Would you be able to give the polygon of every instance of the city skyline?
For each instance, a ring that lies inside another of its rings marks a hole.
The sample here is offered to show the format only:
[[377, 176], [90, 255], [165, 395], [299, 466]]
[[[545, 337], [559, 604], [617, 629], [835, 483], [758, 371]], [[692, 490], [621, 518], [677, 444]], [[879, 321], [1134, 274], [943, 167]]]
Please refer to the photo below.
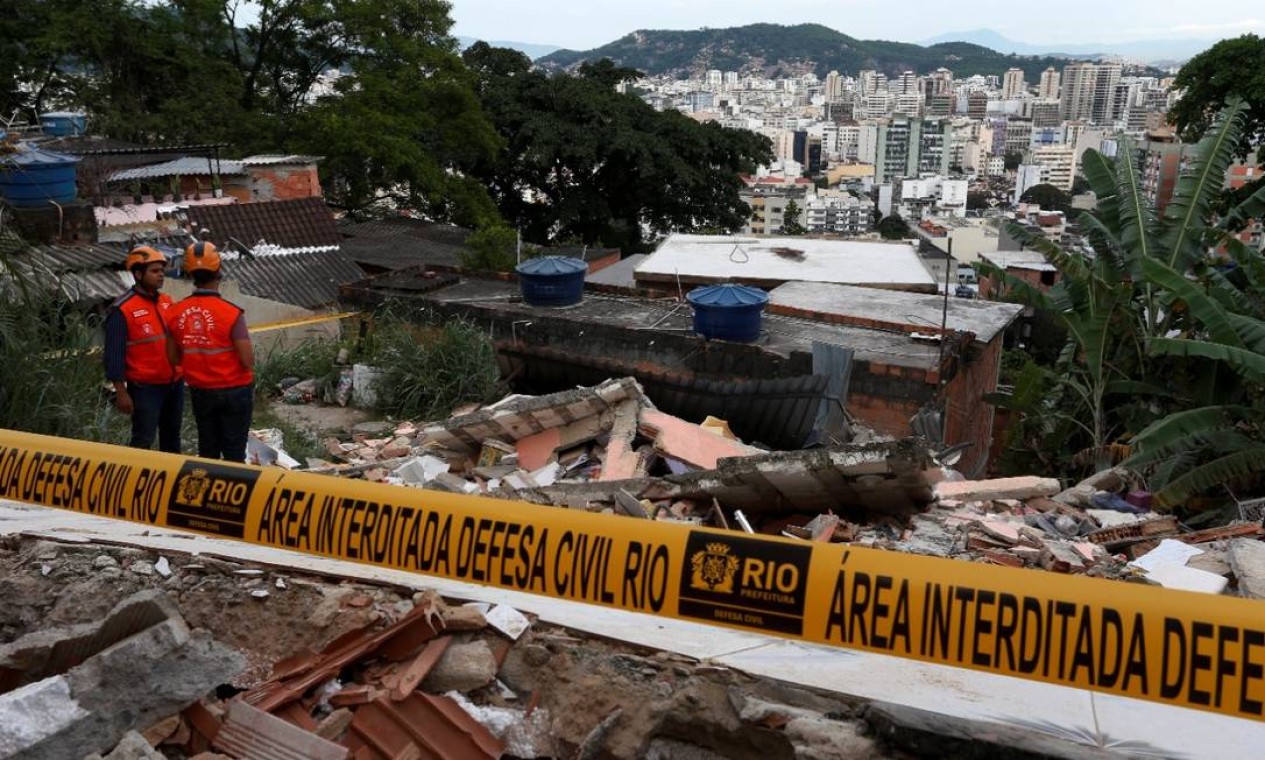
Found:
[[709, 0], [683, 4], [661, 0], [598, 4], [561, 0], [541, 6], [509, 0], [451, 0], [454, 34], [492, 41], [513, 41], [581, 50], [595, 48], [639, 29], [673, 29], [722, 28], [757, 23], [820, 23], [856, 38], [916, 42], [946, 34], [986, 27], [1019, 42], [1053, 46], [1083, 42], [1130, 42], [1157, 39], [1219, 39], [1251, 32], [1265, 34], [1265, 21], [1257, 3], [1244, 0], [1222, 0], [1193, 9], [1189, 6], [1160, 7], [1137, 0], [1123, 0], [1108, 4], [1086, 0], [1069, 0], [1060, 6], [1060, 13], [1043, 15], [1039, 27], [1026, 15], [1016, 15], [1011, 4], [986, 0], [964, 0], [946, 13], [946, 5], [925, 0], [910, 0], [898, 14], [876, 0], [845, 0], [827, 8], [809, 0], [786, 0], [771, 10], [769, 4], [735, 0], [723, 3]]

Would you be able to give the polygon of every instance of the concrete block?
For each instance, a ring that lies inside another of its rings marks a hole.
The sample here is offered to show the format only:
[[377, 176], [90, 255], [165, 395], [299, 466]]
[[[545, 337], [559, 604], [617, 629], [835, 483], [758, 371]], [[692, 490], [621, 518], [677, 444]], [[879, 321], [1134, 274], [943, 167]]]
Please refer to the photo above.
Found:
[[1237, 578], [1239, 594], [1244, 597], [1265, 599], [1265, 542], [1249, 539], [1235, 539], [1229, 543], [1228, 558], [1232, 570]]
[[[148, 726], [184, 708], [218, 685], [228, 682], [245, 668], [245, 659], [236, 651], [213, 641], [205, 631], [192, 633], [178, 616], [150, 627], [107, 648], [65, 674], [40, 681], [0, 697], [0, 757], [15, 755], [27, 760], [58, 760], [109, 750], [129, 731]], [[36, 720], [29, 717], [32, 709], [39, 711]]]
[[165, 760], [165, 756], [153, 749], [143, 736], [135, 731], [129, 731], [110, 753], [104, 757], [104, 760]]
[[488, 685], [495, 679], [498, 668], [494, 654], [486, 642], [480, 640], [473, 642], [453, 645], [448, 648], [438, 663], [425, 678], [422, 685], [423, 690], [430, 693], [445, 693], [449, 691], [465, 692]]
[[1026, 476], [1019, 477], [974, 481], [944, 481], [935, 485], [934, 494], [937, 499], [950, 499], [960, 501], [980, 501], [1002, 499], [1022, 499], [1051, 496], [1059, 492], [1060, 486], [1057, 479]]
[[[0, 696], [0, 757], [9, 758], [25, 752], [68, 730], [91, 716], [71, 695], [69, 684], [65, 678], [58, 676], [29, 684]], [[73, 756], [78, 757], [96, 750], [90, 748]]]

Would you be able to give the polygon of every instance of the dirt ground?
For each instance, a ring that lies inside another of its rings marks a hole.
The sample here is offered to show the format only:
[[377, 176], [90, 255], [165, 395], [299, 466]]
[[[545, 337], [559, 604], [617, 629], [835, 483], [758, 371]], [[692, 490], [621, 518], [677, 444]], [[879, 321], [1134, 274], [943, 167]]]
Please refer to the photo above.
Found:
[[344, 438], [349, 437], [352, 428], [357, 424], [375, 419], [376, 415], [373, 412], [349, 406], [341, 407], [336, 405], [308, 404], [288, 404], [278, 400], [269, 401], [269, 412], [318, 440], [328, 435], [336, 435]]
[[[903, 757], [878, 745], [857, 713], [859, 707], [840, 696], [818, 693], [686, 658], [581, 635], [537, 622], [510, 649], [493, 685], [464, 695], [475, 704], [523, 709], [531, 704], [535, 718], [534, 756], [569, 758], [731, 758], [756, 760]], [[92, 543], [67, 543], [16, 536], [0, 539], [0, 644], [39, 629], [99, 619], [120, 600], [144, 588], [167, 590], [191, 627], [202, 628], [246, 655], [250, 666], [231, 686], [245, 690], [267, 679], [273, 662], [306, 650], [317, 650], [339, 635], [368, 625], [393, 621], [410, 611], [419, 595], [408, 589], [298, 573], [203, 556], [161, 555], [135, 548]], [[509, 641], [488, 628], [460, 636], [484, 639], [493, 649]]]

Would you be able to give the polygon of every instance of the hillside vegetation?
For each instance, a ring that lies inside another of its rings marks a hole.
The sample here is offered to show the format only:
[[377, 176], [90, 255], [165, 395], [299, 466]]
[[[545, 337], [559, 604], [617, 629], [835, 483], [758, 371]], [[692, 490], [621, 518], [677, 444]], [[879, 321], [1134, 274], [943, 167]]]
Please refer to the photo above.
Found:
[[1029, 82], [1035, 82], [1047, 66], [1063, 67], [1066, 59], [1004, 54], [974, 44], [955, 42], [924, 46], [908, 43], [856, 39], [819, 24], [782, 25], [756, 24], [739, 27], [685, 31], [663, 30], [639, 30], [608, 44], [589, 51], [560, 50], [535, 61], [543, 67], [570, 69], [583, 62], [609, 58], [620, 66], [634, 68], [648, 75], [698, 75], [711, 68], [777, 77], [813, 72], [822, 77], [833, 69], [853, 76], [861, 69], [876, 69], [892, 77], [911, 70], [922, 75], [944, 66], [960, 77], [978, 74], [999, 75], [1012, 66], [1024, 69]]

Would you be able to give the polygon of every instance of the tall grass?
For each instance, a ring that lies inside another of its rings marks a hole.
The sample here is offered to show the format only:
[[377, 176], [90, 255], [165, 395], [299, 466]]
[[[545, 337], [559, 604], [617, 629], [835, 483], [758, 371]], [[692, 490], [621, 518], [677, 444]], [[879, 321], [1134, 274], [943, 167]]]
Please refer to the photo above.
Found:
[[373, 363], [383, 370], [377, 389], [378, 406], [381, 411], [401, 419], [430, 420], [445, 418], [454, 407], [467, 403], [489, 403], [504, 394], [505, 387], [500, 378], [493, 343], [485, 333], [468, 322], [454, 320], [437, 327], [422, 326], [399, 320], [394, 320], [377, 324]]
[[127, 422], [106, 403], [101, 356], [93, 351], [101, 334], [100, 317], [68, 303], [55, 282], [13, 262], [9, 256], [0, 255], [0, 427], [44, 434], [117, 443], [126, 436]]

